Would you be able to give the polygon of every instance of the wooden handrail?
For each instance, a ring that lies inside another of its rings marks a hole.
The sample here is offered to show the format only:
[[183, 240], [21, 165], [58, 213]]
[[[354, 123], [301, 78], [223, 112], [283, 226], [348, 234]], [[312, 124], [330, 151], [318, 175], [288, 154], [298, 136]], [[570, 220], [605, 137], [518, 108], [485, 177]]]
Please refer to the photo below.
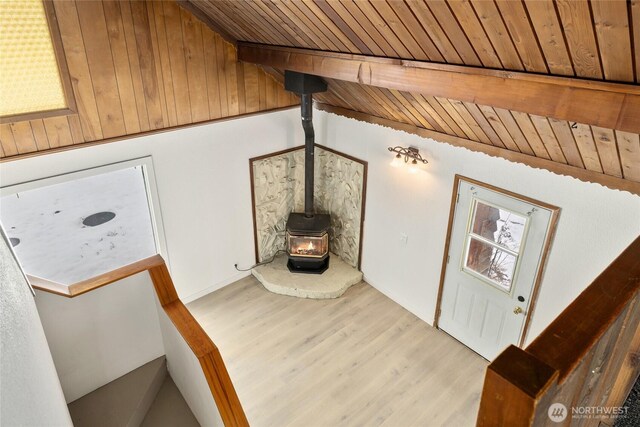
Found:
[[150, 269], [160, 264], [164, 264], [164, 260], [158, 254], [141, 260], [93, 277], [70, 285], [61, 284], [50, 280], [27, 274], [26, 276], [33, 288], [69, 298], [72, 298], [90, 291], [118, 281], [125, 278]]
[[552, 403], [558, 402], [566, 406], [571, 417], [571, 407], [604, 406], [620, 406], [640, 372], [640, 366], [634, 356], [640, 349], [640, 334], [637, 329], [640, 324], [640, 237], [638, 237], [559, 316], [524, 350], [511, 345], [493, 361], [487, 369], [477, 422], [478, 426], [508, 425], [513, 426], [527, 426], [544, 424], [549, 420], [547, 410]]
[[225, 426], [248, 426], [249, 424], [241, 404], [219, 351], [208, 335], [202, 328], [178, 297], [177, 293], [166, 265], [159, 254], [157, 259], [162, 260], [149, 269], [149, 273], [153, 282], [158, 298], [165, 312], [199, 361]]
[[77, 296], [144, 271], [148, 271], [161, 306], [178, 331], [198, 360], [225, 426], [230, 427], [240, 427], [249, 425], [245, 414], [218, 348], [185, 306], [179, 298], [164, 259], [159, 254], [80, 282], [68, 286], [35, 276], [27, 276], [32, 286], [37, 289], [69, 298]]

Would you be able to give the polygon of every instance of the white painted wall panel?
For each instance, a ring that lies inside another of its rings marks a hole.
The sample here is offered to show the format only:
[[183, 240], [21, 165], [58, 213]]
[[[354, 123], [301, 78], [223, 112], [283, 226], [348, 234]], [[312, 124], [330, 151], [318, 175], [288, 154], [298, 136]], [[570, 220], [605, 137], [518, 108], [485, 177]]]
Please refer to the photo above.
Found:
[[71, 426], [72, 422], [65, 402], [63, 394], [31, 291], [11, 253], [5, 239], [0, 235], [0, 397], [0, 421], [3, 426]]
[[[529, 342], [536, 336], [640, 234], [640, 197], [527, 166], [376, 125], [369, 124], [318, 111], [315, 116], [317, 143], [336, 149], [369, 162], [362, 268], [366, 280], [381, 291], [429, 323], [433, 322], [454, 177], [456, 173], [561, 207], [560, 219], [528, 337]], [[430, 161], [423, 172], [409, 175], [406, 170], [389, 167], [392, 157], [386, 147], [395, 145], [419, 147], [421, 154]], [[403, 232], [408, 236], [407, 245], [400, 243]]]

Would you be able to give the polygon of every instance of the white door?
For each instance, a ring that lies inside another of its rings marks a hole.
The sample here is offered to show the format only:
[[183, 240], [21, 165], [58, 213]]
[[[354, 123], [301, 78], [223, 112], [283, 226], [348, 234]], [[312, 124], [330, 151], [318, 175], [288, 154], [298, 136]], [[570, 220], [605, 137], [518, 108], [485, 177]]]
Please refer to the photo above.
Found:
[[442, 294], [439, 327], [487, 359], [492, 360], [509, 344], [517, 345], [521, 337], [549, 228], [552, 211], [532, 203], [460, 179], [458, 190], [458, 195], [450, 237], [449, 251]]

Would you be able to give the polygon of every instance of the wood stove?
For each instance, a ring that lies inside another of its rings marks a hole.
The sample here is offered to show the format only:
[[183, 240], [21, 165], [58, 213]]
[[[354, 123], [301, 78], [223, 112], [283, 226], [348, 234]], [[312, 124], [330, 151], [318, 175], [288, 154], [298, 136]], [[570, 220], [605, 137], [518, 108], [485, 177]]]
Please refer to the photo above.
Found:
[[305, 135], [305, 213], [291, 213], [286, 224], [286, 246], [289, 259], [287, 265], [291, 272], [322, 274], [329, 267], [329, 237], [330, 215], [314, 213], [313, 201], [314, 191], [314, 133], [312, 121], [312, 93], [327, 91], [327, 85], [322, 79], [316, 76], [285, 70], [285, 89], [300, 94], [302, 122]]

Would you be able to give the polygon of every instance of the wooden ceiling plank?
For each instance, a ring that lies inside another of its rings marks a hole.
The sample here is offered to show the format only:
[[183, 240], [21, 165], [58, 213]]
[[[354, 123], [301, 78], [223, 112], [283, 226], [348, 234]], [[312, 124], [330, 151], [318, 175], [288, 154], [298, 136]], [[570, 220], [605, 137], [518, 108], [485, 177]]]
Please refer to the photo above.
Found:
[[408, 110], [399, 102], [395, 98], [388, 89], [360, 86], [365, 90], [369, 91], [371, 93], [377, 93], [384, 104], [389, 108], [397, 110], [401, 116], [403, 122], [408, 123], [414, 124], [416, 126], [421, 127], [422, 126], [419, 120]]
[[291, 38], [284, 34], [282, 29], [277, 26], [279, 25], [274, 25], [274, 21], [265, 17], [265, 13], [258, 6], [258, 2], [236, 2], [235, 6], [238, 14], [241, 9], [247, 16], [247, 20], [250, 17], [251, 24], [259, 26], [263, 33], [275, 41], [271, 44], [286, 45], [292, 45], [296, 46], [296, 42], [292, 43]]
[[480, 60], [485, 67], [494, 68], [503, 68], [501, 61], [485, 31], [473, 8], [469, 2], [461, 2], [449, 0], [447, 4], [450, 9], [455, 15], [459, 23], [462, 27], [467, 37], [473, 46]]
[[340, 51], [340, 49], [328, 38], [321, 32], [314, 28], [316, 27], [310, 23], [309, 19], [305, 16], [290, 2], [272, 2], [271, 4], [278, 9], [293, 22], [297, 30], [302, 32], [312, 39], [315, 44], [323, 50], [336, 51]]
[[415, 93], [403, 92], [408, 96], [409, 96], [415, 100], [416, 104], [421, 106], [421, 108], [425, 110], [429, 116], [433, 118], [438, 125], [438, 127], [434, 126], [435, 130], [436, 129], [441, 127], [444, 133], [453, 134], [455, 135], [455, 133], [448, 124], [433, 108], [420, 94]]
[[603, 173], [603, 171], [593, 137], [590, 126], [579, 123], [573, 123], [571, 127], [576, 143], [586, 169], [596, 172]]
[[33, 135], [32, 129], [29, 121], [22, 121], [10, 123], [10, 127], [17, 150], [19, 154], [29, 153], [33, 152], [38, 151], [35, 139]]
[[427, 5], [423, 0], [407, 0], [407, 4], [426, 33], [443, 57], [446, 62], [461, 64], [464, 62], [458, 53], [455, 47], [450, 40]]
[[636, 83], [640, 83], [640, 0], [631, 0], [630, 7], [633, 31], [634, 60], [635, 60], [635, 79]]
[[358, 49], [361, 53], [379, 56], [384, 56], [384, 52], [380, 49], [374, 41], [344, 7], [339, 1], [314, 0], [317, 6], [351, 41]]
[[283, 4], [287, 6], [291, 12], [300, 18], [308, 28], [324, 40], [326, 46], [333, 46], [332, 50], [343, 52], [353, 52], [353, 50], [348, 49], [341, 40], [325, 27], [324, 29], [321, 21], [317, 19], [311, 19], [314, 15], [301, 0], [297, 1], [283, 2]]
[[178, 125], [192, 123], [190, 95], [189, 90], [186, 63], [184, 53], [184, 43], [182, 33], [182, 26], [180, 14], [181, 10], [175, 3], [167, 2], [162, 2], [165, 28], [167, 38], [168, 54], [170, 62], [170, 69], [173, 93], [175, 101]]
[[302, 45], [305, 48], [320, 48], [320, 45], [305, 32], [298, 29], [297, 24], [272, 1], [264, 0], [257, 0], [257, 1], [270, 10], [284, 22], [286, 26], [285, 27], [290, 34], [295, 35], [303, 40]]
[[[216, 34], [211, 30], [206, 29], [203, 33], [203, 44], [206, 48], [204, 50], [204, 55], [205, 71], [207, 87], [207, 94], [210, 118], [214, 119], [222, 117], [221, 106], [221, 99], [219, 91], [218, 82], [219, 79], [217, 63], [216, 40]], [[257, 67], [253, 64], [240, 64], [253, 67]]]
[[494, 110], [509, 133], [518, 147], [519, 151], [525, 154], [531, 155], [535, 155], [528, 142], [514, 118], [509, 110], [504, 109], [500, 108], [494, 108]]
[[141, 129], [136, 101], [136, 95], [133, 86], [133, 81], [125, 38], [123, 20], [119, 3], [110, 1], [104, 1], [103, 5], [107, 31], [112, 54], [112, 58], [115, 70], [120, 101], [123, 114], [125, 128], [127, 134], [139, 133]]
[[[450, 9], [447, 5], [444, 0], [430, 0], [427, 2], [424, 0], [420, 0], [430, 11], [439, 26], [443, 31], [445, 36], [453, 46], [464, 64], [472, 66], [481, 66], [483, 65], [470, 42]], [[443, 46], [447, 44], [443, 39]]]
[[482, 129], [489, 139], [491, 144], [502, 148], [506, 148], [506, 147], [500, 138], [477, 105], [469, 102], [464, 102], [464, 104], [469, 113], [471, 114], [477, 123]]
[[563, 152], [568, 164], [580, 168], [585, 168], [581, 155], [577, 147], [574, 136], [570, 127], [570, 125], [567, 121], [548, 118], [549, 123]]
[[[245, 93], [245, 107], [248, 112], [255, 112], [260, 110], [259, 93], [259, 77], [260, 69], [252, 64], [243, 63], [243, 70]], [[220, 90], [218, 86], [217, 90]]]
[[424, 52], [431, 61], [442, 62], [446, 62], [442, 53], [432, 39], [432, 35], [428, 33], [409, 7], [406, 3], [392, 0], [387, 0], [387, 2], [380, 2], [374, 3], [381, 7], [386, 4], [391, 18], [385, 18], [386, 21], [392, 23], [398, 22], [398, 27], [400, 31], [396, 31], [400, 38], [413, 53], [415, 48], [410, 46], [414, 43]]
[[397, 109], [392, 110], [388, 109], [387, 102], [378, 96], [372, 89], [374, 88], [360, 87], [351, 83], [335, 81], [332, 83], [341, 86], [341, 95], [347, 95], [343, 97], [350, 100], [349, 103], [355, 107], [354, 110], [361, 111], [368, 111], [376, 115], [383, 117], [389, 115], [397, 120], [406, 121], [406, 118], [402, 116]]
[[11, 124], [0, 124], [0, 144], [2, 145], [4, 153], [7, 157], [12, 156], [18, 155], [19, 153], [10, 125]]
[[287, 45], [302, 47], [306, 46], [305, 41], [294, 31], [291, 28], [279, 15], [274, 12], [261, 1], [252, 1], [248, 4], [265, 20], [273, 23], [273, 27], [277, 29], [284, 38], [288, 40]]
[[210, 116], [204, 54], [204, 43], [202, 33], [202, 24], [192, 14], [181, 8], [181, 14], [182, 28], [184, 43], [184, 53], [187, 73], [190, 98], [191, 113], [193, 122], [198, 122], [208, 120]]
[[297, 4], [301, 11], [303, 5], [312, 15], [316, 17], [325, 29], [325, 33], [333, 36], [339, 40], [345, 47], [346, 51], [353, 53], [361, 53], [361, 51], [352, 41], [344, 31], [336, 25], [330, 17], [312, 0], [303, 0]]
[[35, 141], [36, 145], [38, 151], [48, 150], [50, 147], [43, 120], [39, 119], [37, 120], [31, 120], [30, 124]]
[[89, 140], [103, 139], [102, 129], [90, 73], [76, 6], [76, 2], [54, 2], [56, 14], [64, 47], [66, 58], [73, 87], [84, 139]]
[[103, 6], [101, 2], [77, 2], [76, 5], [81, 29], [83, 33], [91, 34], [91, 37], [84, 37], [85, 48], [101, 125], [104, 138], [122, 135], [126, 133], [122, 107], [111, 51]]
[[240, 60], [359, 83], [411, 92], [420, 92], [435, 96], [561, 119], [636, 133], [640, 131], [640, 89], [637, 85], [600, 82], [534, 74], [490, 70], [454, 65], [371, 57], [356, 55], [238, 43]]
[[592, 126], [592, 131], [603, 170], [604, 174], [620, 177], [622, 178], [621, 162], [618, 153], [616, 139], [614, 133], [611, 129], [608, 129]]
[[[68, 145], [78, 144], [82, 143], [86, 141], [83, 133], [81, 124], [80, 119], [78, 114], [74, 114], [66, 116], [68, 128], [68, 130], [71, 135], [72, 140]], [[50, 139], [50, 144], [51, 146], [51, 137]]]
[[414, 117], [415, 117], [420, 124], [420, 127], [435, 130], [434, 126], [427, 119], [425, 115], [421, 112], [406, 98], [405, 98], [401, 92], [391, 89], [387, 91]]
[[448, 100], [451, 104], [456, 110], [460, 116], [473, 132], [476, 136], [476, 139], [483, 143], [493, 145], [492, 143], [482, 128], [476, 121], [474, 117], [470, 114], [468, 110], [462, 101], [452, 100]]
[[527, 71], [533, 72], [548, 73], [548, 68], [543, 56], [535, 34], [533, 30], [526, 11], [521, 1], [502, 0], [497, 0], [496, 3], [524, 66]]
[[416, 96], [420, 96], [427, 104], [433, 108], [436, 112], [447, 124], [451, 129], [453, 134], [466, 139], [466, 135], [458, 124], [449, 114], [442, 106], [435, 97], [422, 94], [416, 94]]
[[487, 154], [491, 156], [503, 158], [510, 161], [524, 164], [536, 168], [545, 169], [555, 173], [574, 177], [583, 181], [597, 183], [615, 189], [627, 191], [633, 194], [640, 194], [640, 183], [579, 168], [545, 159], [535, 157], [505, 149], [429, 130], [383, 118], [376, 117], [341, 108], [318, 104], [319, 109], [351, 118], [415, 134], [424, 138], [430, 138], [440, 142]]
[[593, 28], [589, 6], [586, 0], [556, 0], [557, 10], [561, 18], [561, 24], [569, 49], [574, 67], [577, 76], [588, 78], [602, 79], [603, 77], [595, 36]]
[[504, 144], [507, 149], [516, 152], [520, 152], [519, 148], [493, 108], [489, 106], [478, 105], [478, 107], [486, 118], [498, 136], [499, 135], [500, 139]]
[[[367, 100], [366, 107], [370, 110], [376, 111], [376, 115], [380, 117], [390, 117], [404, 123], [416, 123], [414, 119], [410, 118], [405, 111], [398, 107], [388, 99], [388, 95], [378, 88], [373, 87], [352, 85], [356, 87], [358, 92], [363, 93], [367, 95]], [[374, 105], [369, 105], [371, 103]]]
[[202, 9], [202, 5], [197, 5], [196, 1], [190, 0], [176, 0], [179, 6], [186, 10], [192, 14], [207, 26], [217, 33], [230, 43], [234, 44], [237, 42], [238, 38], [230, 34], [224, 27], [220, 26], [217, 22], [210, 18], [206, 11]]
[[449, 115], [457, 124], [464, 133], [466, 138], [475, 141], [479, 141], [477, 136], [460, 115], [456, 109], [447, 98], [438, 97], [434, 97], [437, 101], [445, 110]]
[[374, 40], [377, 46], [384, 52], [384, 56], [391, 57], [399, 57], [399, 55], [373, 24], [359, 8], [353, 0], [328, 0], [329, 4], [336, 9], [337, 7], [337, 3], [348, 12], [351, 17], [357, 22], [360, 27], [364, 29], [367, 34]]
[[446, 133], [445, 128], [440, 125], [440, 123], [429, 110], [426, 109], [423, 104], [418, 101], [410, 92], [397, 92], [406, 99], [424, 119], [428, 121], [432, 128], [436, 131]]
[[[224, 64], [227, 92], [227, 101], [229, 113], [232, 116], [237, 116], [240, 112], [239, 104], [240, 106], [237, 72], [237, 68], [235, 65], [237, 62], [235, 46], [225, 42], [220, 36], [218, 39], [222, 43], [223, 51]], [[260, 72], [261, 78], [266, 76], [264, 72]]]
[[[426, 59], [427, 55], [417, 46], [413, 52], [405, 46], [395, 31], [402, 26], [397, 17], [393, 14], [396, 19], [388, 23], [368, 1], [358, 0], [352, 1], [361, 11], [366, 20], [370, 22], [390, 44], [395, 52], [393, 56], [403, 58]], [[415, 46], [415, 40], [409, 35], [407, 41], [411, 41]], [[375, 3], [375, 5], [382, 4], [387, 5], [383, 0]], [[383, 6], [381, 9], [386, 10]]]
[[250, 2], [239, 1], [234, 1], [230, 2], [219, 2], [219, 7], [225, 11], [229, 17], [235, 21], [244, 22], [243, 28], [249, 28], [252, 33], [256, 35], [256, 39], [272, 40], [268, 43], [277, 45], [282, 43], [279, 33], [272, 28], [267, 21], [263, 20], [260, 16], [255, 14], [253, 9], [249, 5]]
[[551, 158], [545, 147], [545, 146], [541, 139], [528, 114], [514, 111], [510, 112], [516, 121], [519, 127], [536, 156], [547, 159]]
[[338, 86], [330, 81], [329, 82], [329, 88], [328, 92], [329, 92], [331, 96], [333, 96], [341, 101], [341, 104], [348, 106], [346, 107], [352, 110], [356, 110], [356, 108], [350, 103], [352, 102], [347, 101], [342, 92], [343, 92]]
[[[253, 30], [251, 27], [247, 28], [242, 25], [243, 21], [233, 19], [233, 17], [228, 15], [229, 12], [225, 9], [221, 8], [221, 2], [214, 2], [194, 0], [187, 0], [191, 3], [194, 3], [202, 10], [211, 17], [214, 23], [228, 31], [233, 39], [249, 41], [256, 39], [256, 34], [251, 32]], [[215, 31], [215, 27], [211, 28]]]
[[0, 141], [0, 155], [2, 158], [6, 157], [6, 155], [4, 151], [4, 147], [3, 149], [1, 138]]
[[591, 0], [591, 5], [605, 78], [609, 80], [629, 82], [634, 82], [633, 65], [631, 46], [631, 37], [627, 12], [627, 0]]
[[640, 135], [626, 132], [616, 131], [616, 137], [618, 144], [619, 151], [622, 167], [623, 177], [633, 181], [640, 182]]
[[[141, 66], [141, 76], [145, 90], [145, 101], [147, 108], [150, 128], [155, 129], [162, 126], [163, 121], [171, 126], [177, 126], [178, 122], [171, 70], [171, 64], [163, 6], [163, 2], [152, 2], [147, 4], [148, 11], [145, 11], [145, 3], [133, 1], [130, 5], [133, 21], [138, 24], [133, 28], [138, 29], [146, 22], [149, 28], [153, 23], [153, 31], [137, 31], [136, 36], [136, 42], [140, 47], [139, 59]], [[149, 52], [153, 52], [153, 57], [155, 61], [155, 69], [151, 69], [154, 63], [149, 58]]]
[[138, 49], [135, 34], [135, 30], [129, 2], [121, 2], [119, 3], [124, 33], [124, 37], [126, 45], [135, 99], [140, 129], [143, 132], [150, 130], [150, 126], [143, 81], [141, 71], [141, 65], [137, 53]]
[[554, 5], [553, 0], [524, 0], [525, 4], [547, 64], [549, 68], [550, 73], [558, 75], [565, 75], [570, 76], [575, 75], [570, 57], [565, 42], [558, 16]]
[[558, 162], [567, 164], [567, 161], [556, 137], [547, 118], [535, 115], [530, 115], [530, 118], [538, 133], [551, 159]]
[[511, 70], [524, 70], [521, 60], [505, 25], [495, 3], [481, 0], [470, 0], [483, 26], [485, 31], [500, 59], [504, 68]]
[[43, 120], [49, 143], [50, 148], [54, 148], [71, 145], [74, 143], [73, 138], [71, 134], [70, 127], [67, 117], [51, 117]]

